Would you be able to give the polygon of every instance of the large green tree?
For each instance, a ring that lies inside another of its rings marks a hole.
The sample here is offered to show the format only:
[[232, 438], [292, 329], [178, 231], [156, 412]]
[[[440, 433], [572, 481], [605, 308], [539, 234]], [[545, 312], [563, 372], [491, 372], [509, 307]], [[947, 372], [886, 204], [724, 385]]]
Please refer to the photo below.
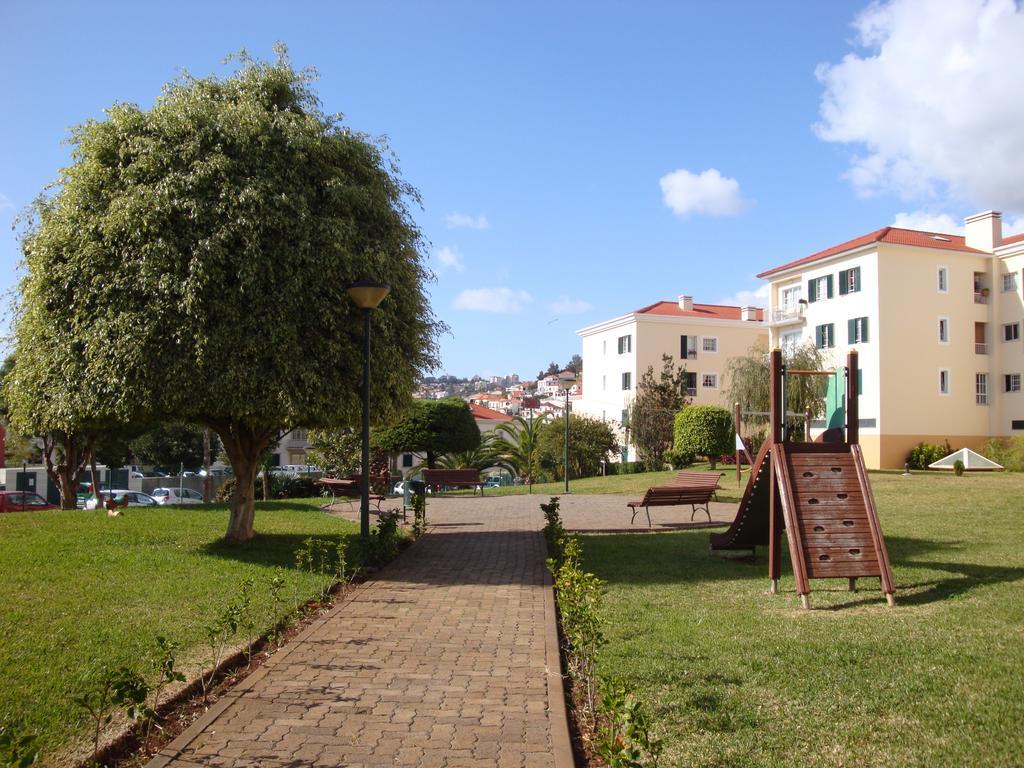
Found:
[[434, 468], [440, 455], [470, 451], [479, 447], [481, 439], [480, 432], [467, 403], [459, 398], [446, 398], [438, 400], [415, 400], [402, 418], [390, 427], [376, 431], [372, 439], [376, 448], [394, 452], [418, 452], [426, 455], [427, 467]]
[[677, 367], [671, 355], [663, 355], [661, 371], [656, 375], [653, 366], [649, 366], [640, 379], [635, 396], [631, 404], [629, 424], [633, 443], [637, 447], [638, 458], [651, 470], [661, 470], [665, 454], [673, 445], [675, 414], [687, 404], [684, 383], [686, 370], [685, 365]]
[[[203, 465], [204, 455], [203, 430], [193, 425], [181, 424], [163, 424], [150, 429], [131, 440], [130, 445], [131, 451], [140, 463], [154, 465], [176, 471], [183, 465], [190, 470]], [[219, 447], [214, 444], [210, 449], [215, 455]]]
[[104, 120], [87, 122], [72, 131], [73, 160], [39, 204], [22, 240], [26, 268], [15, 327], [18, 361], [7, 390], [14, 419], [33, 433], [58, 428], [73, 432], [118, 423], [146, 423], [179, 420], [208, 426], [220, 436], [236, 478], [226, 539], [239, 543], [254, 536], [254, 482], [260, 453], [283, 429], [356, 423], [361, 405], [362, 316], [345, 292], [354, 281], [367, 278], [390, 284], [391, 294], [373, 314], [373, 419], [384, 421], [411, 398], [417, 378], [435, 364], [438, 325], [423, 289], [428, 280], [423, 239], [408, 210], [416, 191], [401, 179], [387, 145], [341, 125], [340, 117], [324, 113], [312, 85], [314, 73], [294, 70], [281, 49], [276, 64], [243, 57], [230, 77], [184, 77], [167, 85], [151, 110], [121, 102], [108, 109]]
[[[569, 478], [575, 478], [599, 475], [602, 460], [606, 461], [619, 450], [618, 442], [611, 428], [602, 420], [584, 416], [569, 415]], [[538, 439], [538, 449], [541, 465], [550, 469], [556, 469], [564, 478], [564, 419], [554, 419], [545, 423], [540, 429]]]

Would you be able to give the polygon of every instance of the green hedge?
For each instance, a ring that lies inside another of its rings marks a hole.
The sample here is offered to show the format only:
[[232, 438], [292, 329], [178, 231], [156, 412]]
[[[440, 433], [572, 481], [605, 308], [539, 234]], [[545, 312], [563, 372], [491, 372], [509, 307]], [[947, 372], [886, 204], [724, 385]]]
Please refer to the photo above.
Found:
[[688, 406], [677, 413], [675, 419], [673, 455], [681, 459], [689, 455], [707, 457], [713, 468], [722, 455], [730, 453], [734, 448], [732, 415], [726, 409], [718, 406]]

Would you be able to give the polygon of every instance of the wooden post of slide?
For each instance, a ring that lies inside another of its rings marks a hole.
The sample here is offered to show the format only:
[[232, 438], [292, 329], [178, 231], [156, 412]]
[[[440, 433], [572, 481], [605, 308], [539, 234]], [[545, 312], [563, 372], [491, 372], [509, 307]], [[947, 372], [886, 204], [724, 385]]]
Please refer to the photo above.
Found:
[[859, 377], [858, 370], [858, 354], [856, 350], [852, 350], [848, 353], [846, 379], [846, 444], [859, 444], [859, 424], [858, 383]]
[[770, 594], [777, 594], [781, 570], [780, 547], [780, 523], [781, 511], [777, 500], [778, 492], [776, 474], [778, 461], [782, 460], [781, 437], [781, 417], [783, 405], [781, 387], [782, 357], [780, 349], [774, 349], [770, 356], [770, 376], [769, 433], [767, 438], [770, 444], [769, 452], [766, 457], [769, 461], [769, 544], [769, 554]]
[[[734, 424], [736, 436], [741, 436], [741, 419], [740, 402], [734, 403]], [[736, 456], [736, 476], [738, 488], [742, 485], [741, 478], [741, 453], [739, 447], [738, 440], [737, 442], [735, 454]]]

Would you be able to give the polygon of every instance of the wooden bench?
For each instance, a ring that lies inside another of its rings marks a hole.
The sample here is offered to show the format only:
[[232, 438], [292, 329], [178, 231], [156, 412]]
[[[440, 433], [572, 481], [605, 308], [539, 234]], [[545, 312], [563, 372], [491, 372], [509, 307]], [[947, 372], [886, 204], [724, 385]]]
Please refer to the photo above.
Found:
[[[355, 478], [338, 479], [334, 478], [322, 478], [316, 482], [332, 493], [331, 507], [339, 496], [350, 502], [361, 499], [361, 479]], [[371, 493], [368, 498], [376, 504], [378, 514], [380, 510], [380, 506], [387, 496]]]
[[647, 514], [649, 527], [652, 527], [649, 510], [650, 506], [672, 506], [688, 504], [692, 505], [691, 522], [698, 510], [702, 509], [711, 521], [709, 504], [717, 489], [720, 475], [716, 474], [681, 472], [670, 484], [648, 488], [643, 498], [639, 500], [628, 502], [627, 506], [632, 510], [631, 524], [634, 523], [636, 515], [642, 507]]
[[481, 497], [483, 493], [483, 484], [481, 480], [479, 470], [473, 469], [424, 469], [422, 473], [424, 482], [435, 490], [435, 492], [440, 492], [441, 486], [462, 487], [471, 487], [480, 490]]

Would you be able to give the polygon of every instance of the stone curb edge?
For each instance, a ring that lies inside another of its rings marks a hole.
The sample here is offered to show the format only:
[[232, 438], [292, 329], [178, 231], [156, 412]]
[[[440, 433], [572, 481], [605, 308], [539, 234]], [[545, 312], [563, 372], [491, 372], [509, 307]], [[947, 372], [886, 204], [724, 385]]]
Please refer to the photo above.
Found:
[[[554, 768], [575, 768], [576, 762], [571, 743], [566, 705], [566, 694], [565, 680], [561, 670], [561, 658], [554, 595], [554, 584], [553, 579], [545, 564], [543, 568], [545, 593], [544, 600], [546, 673], [548, 685], [549, 713], [552, 742], [552, 755], [554, 762]], [[546, 542], [542, 541], [542, 549], [547, 552]]]

